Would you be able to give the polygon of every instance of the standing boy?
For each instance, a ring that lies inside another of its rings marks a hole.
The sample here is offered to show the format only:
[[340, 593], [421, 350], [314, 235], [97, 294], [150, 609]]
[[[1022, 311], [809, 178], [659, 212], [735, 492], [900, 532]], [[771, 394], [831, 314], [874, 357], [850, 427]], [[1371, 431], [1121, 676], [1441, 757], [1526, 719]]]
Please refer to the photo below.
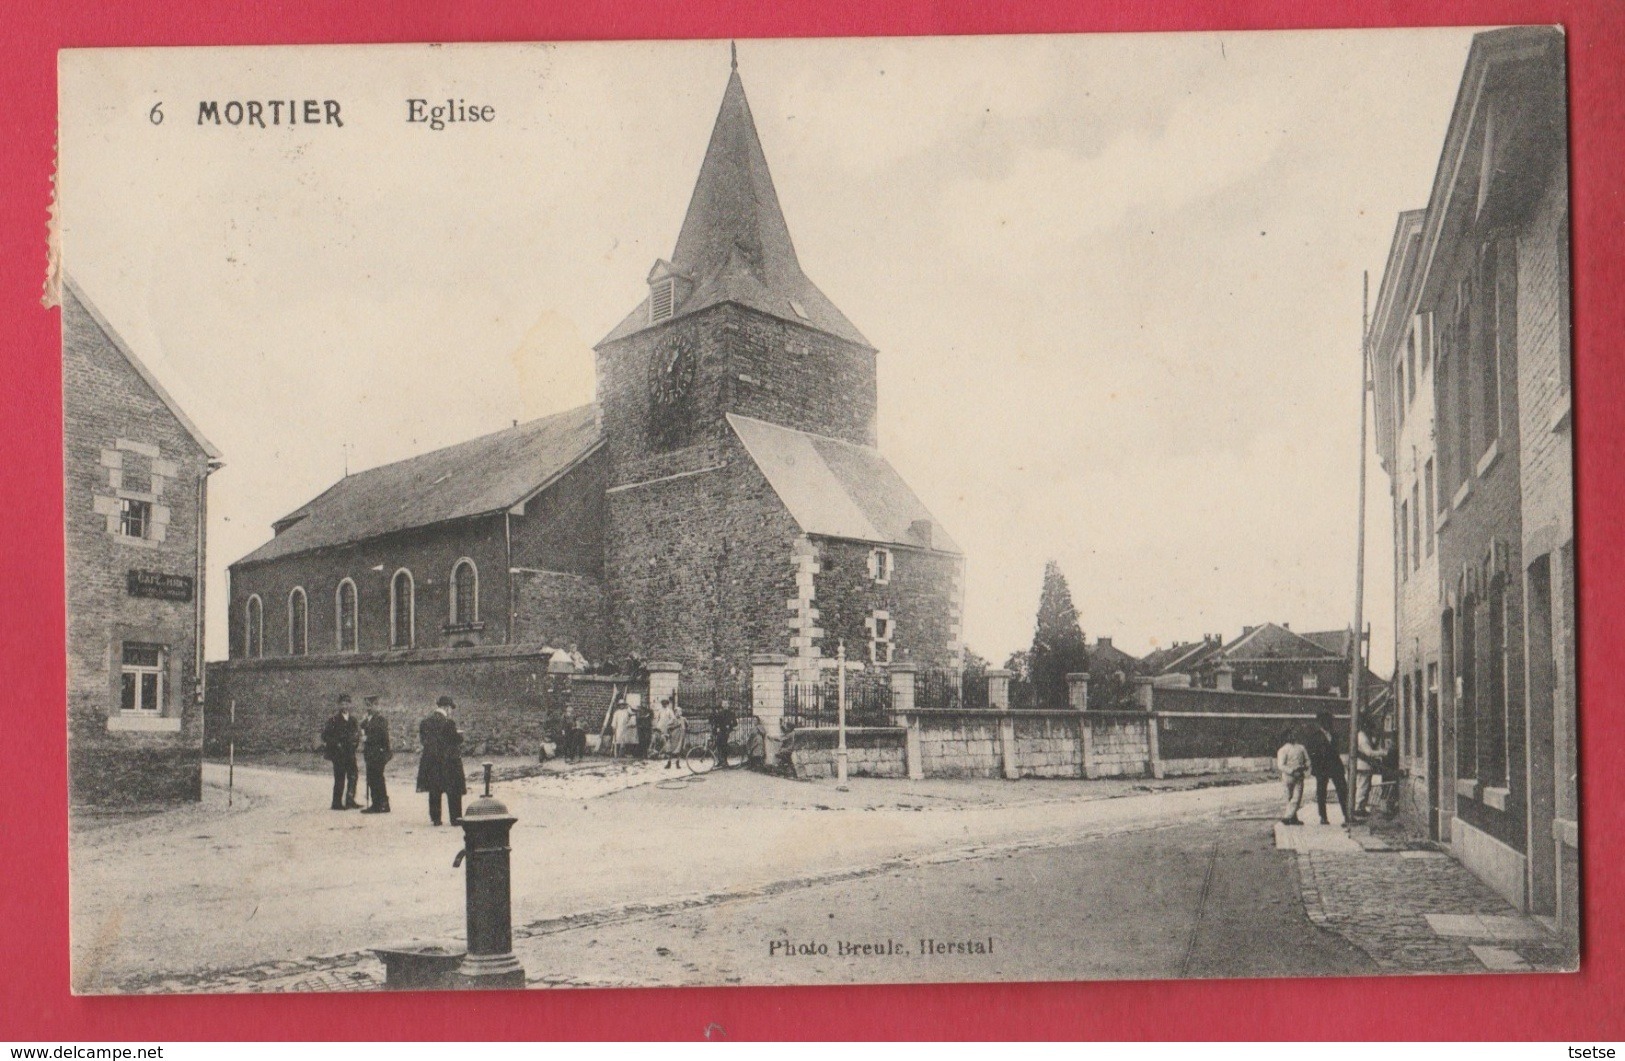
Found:
[[1310, 768], [1309, 754], [1294, 728], [1285, 732], [1276, 757], [1276, 764], [1281, 776], [1285, 792], [1285, 815], [1280, 819], [1282, 823], [1291, 826], [1302, 825], [1298, 813], [1303, 799], [1305, 780]]

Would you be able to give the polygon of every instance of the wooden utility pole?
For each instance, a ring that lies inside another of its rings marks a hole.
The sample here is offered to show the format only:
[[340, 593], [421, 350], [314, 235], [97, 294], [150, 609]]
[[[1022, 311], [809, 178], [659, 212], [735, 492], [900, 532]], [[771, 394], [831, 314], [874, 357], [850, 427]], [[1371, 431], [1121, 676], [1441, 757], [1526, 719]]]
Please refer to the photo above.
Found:
[[1356, 580], [1351, 652], [1349, 755], [1347, 767], [1347, 804], [1344, 808], [1344, 829], [1351, 829], [1358, 769], [1358, 734], [1363, 703], [1364, 641], [1363, 596], [1365, 572], [1366, 476], [1367, 468], [1367, 408], [1371, 385], [1368, 331], [1369, 327], [1369, 273], [1365, 272], [1362, 281], [1361, 386]]

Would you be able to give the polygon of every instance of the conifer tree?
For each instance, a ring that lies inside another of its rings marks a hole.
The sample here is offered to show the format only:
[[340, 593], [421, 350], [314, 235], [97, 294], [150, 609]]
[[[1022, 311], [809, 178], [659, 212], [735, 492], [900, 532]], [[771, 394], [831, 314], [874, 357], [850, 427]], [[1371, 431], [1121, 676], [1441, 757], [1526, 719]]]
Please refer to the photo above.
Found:
[[1064, 705], [1067, 697], [1066, 674], [1088, 670], [1088, 650], [1068, 585], [1056, 561], [1050, 560], [1046, 565], [1030, 657], [1031, 674], [1038, 705], [1048, 707]]

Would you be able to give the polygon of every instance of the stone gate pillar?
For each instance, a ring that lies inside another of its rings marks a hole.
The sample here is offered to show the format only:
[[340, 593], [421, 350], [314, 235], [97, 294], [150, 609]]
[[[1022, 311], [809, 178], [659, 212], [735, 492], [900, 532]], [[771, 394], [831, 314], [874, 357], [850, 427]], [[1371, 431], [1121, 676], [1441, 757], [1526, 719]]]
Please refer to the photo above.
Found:
[[915, 681], [917, 666], [912, 663], [895, 663], [887, 666], [887, 671], [890, 682], [892, 719], [894, 725], [903, 726], [907, 724], [907, 715], [915, 709]]
[[675, 700], [682, 668], [680, 663], [665, 661], [653, 661], [645, 663], [645, 669], [648, 675], [648, 703], [651, 709], [659, 705], [664, 699], [671, 697]]
[[1012, 675], [1011, 671], [1004, 669], [990, 669], [985, 672], [987, 684], [987, 700], [989, 709], [996, 710], [1009, 710], [1010, 705], [1009, 696], [1009, 685]]
[[761, 725], [766, 739], [776, 742], [783, 739], [783, 724], [785, 676], [790, 657], [775, 653], [761, 653], [751, 656], [752, 711]]
[[1088, 710], [1088, 686], [1090, 675], [1086, 672], [1073, 672], [1066, 675], [1069, 708], [1079, 711]]
[[1146, 677], [1136, 677], [1131, 680], [1134, 687], [1134, 697], [1139, 707], [1149, 712], [1153, 710], [1154, 698], [1154, 682], [1152, 678]]
[[1215, 671], [1216, 690], [1228, 692], [1234, 691], [1234, 668], [1227, 662], [1223, 662]]

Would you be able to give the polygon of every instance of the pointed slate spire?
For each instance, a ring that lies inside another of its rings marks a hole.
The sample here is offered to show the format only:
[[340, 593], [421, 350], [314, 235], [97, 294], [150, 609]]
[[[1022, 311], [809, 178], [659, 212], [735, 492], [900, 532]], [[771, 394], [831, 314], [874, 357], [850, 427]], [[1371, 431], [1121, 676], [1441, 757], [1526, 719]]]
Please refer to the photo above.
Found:
[[[724, 302], [733, 302], [867, 346], [868, 342], [802, 272], [777, 196], [737, 66], [737, 50], [731, 45], [731, 70], [713, 130], [668, 270], [688, 281], [672, 316], [682, 316]], [[605, 343], [639, 330], [651, 323], [646, 302], [607, 337]]]

